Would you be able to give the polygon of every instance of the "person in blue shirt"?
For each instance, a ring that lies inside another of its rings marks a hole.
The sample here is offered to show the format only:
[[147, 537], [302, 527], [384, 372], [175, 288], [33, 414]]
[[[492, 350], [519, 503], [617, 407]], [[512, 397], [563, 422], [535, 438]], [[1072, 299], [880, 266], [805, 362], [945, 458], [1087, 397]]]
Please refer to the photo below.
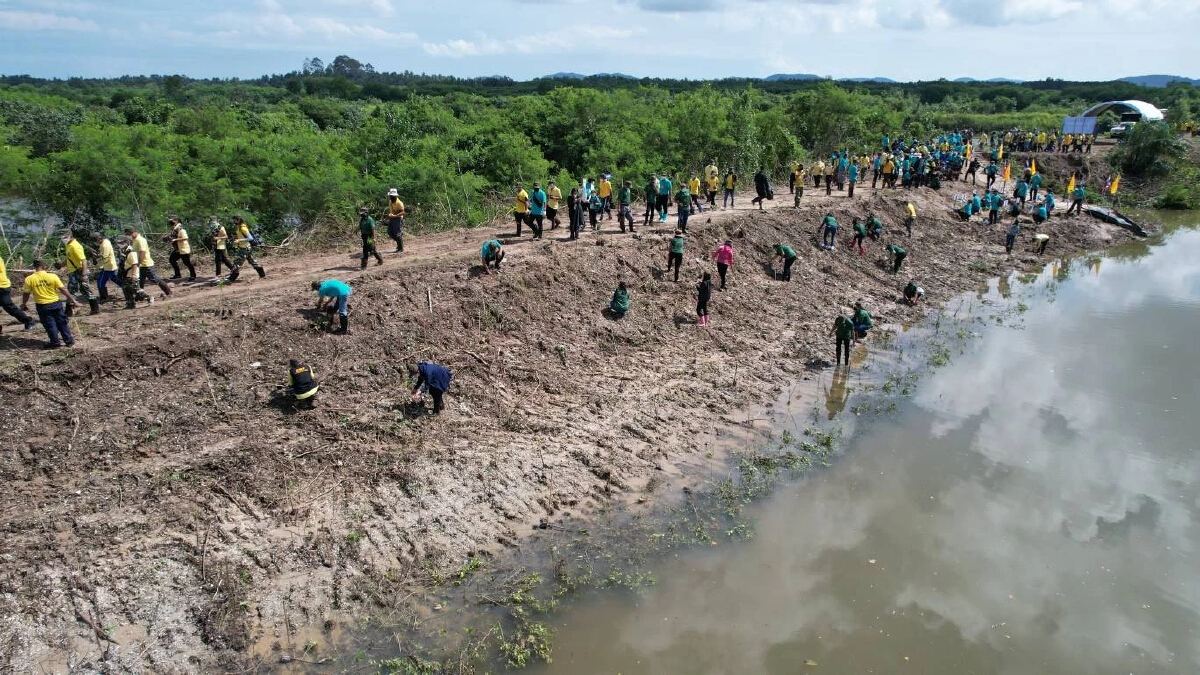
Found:
[[1086, 193], [1085, 188], [1081, 185], [1076, 187], [1071, 196], [1072, 202], [1065, 215], [1071, 216], [1073, 210], [1078, 215], [1082, 213], [1082, 208]]
[[973, 206], [973, 211], [976, 213], [982, 213], [982, 201], [981, 197], [977, 194], [973, 193], [971, 201]]
[[489, 264], [493, 266], [499, 272], [501, 263], [505, 256], [501, 242], [495, 238], [485, 241], [481, 248], [481, 262], [485, 273], [490, 274], [489, 268]]
[[989, 208], [988, 224], [991, 225], [997, 224], [1000, 220], [1000, 212], [1003, 200], [998, 191], [993, 188], [989, 191], [987, 196]]
[[1047, 216], [1052, 213], [1056, 205], [1053, 191], [1048, 191], [1044, 199], [1044, 205], [1047, 210]]
[[657, 206], [661, 222], [667, 222], [669, 206], [672, 194], [673, 184], [665, 172], [659, 178], [658, 185]]
[[853, 198], [855, 186], [858, 180], [859, 170], [857, 164], [851, 163], [847, 170], [847, 178], [849, 185], [848, 194], [848, 198]]
[[959, 214], [963, 220], [969, 221], [974, 213], [974, 204], [972, 200], [967, 200], [962, 208], [960, 209]]
[[534, 239], [541, 239], [545, 214], [546, 214], [547, 196], [545, 192], [541, 187], [539, 182], [534, 182], [533, 189], [529, 194], [529, 213], [528, 224], [534, 231]]
[[1029, 185], [1024, 179], [1019, 179], [1016, 184], [1014, 192], [1014, 195], [1017, 199], [1022, 207], [1024, 207], [1026, 199], [1028, 195]]
[[431, 395], [434, 405], [432, 414], [440, 414], [444, 407], [443, 396], [447, 391], [453, 376], [451, 371], [444, 366], [426, 362], [410, 363], [408, 369], [410, 377], [415, 376], [417, 380], [411, 394], [411, 400], [415, 403], [422, 399], [422, 392], [426, 391]]
[[1040, 173], [1032, 175], [1030, 181], [1030, 200], [1037, 201], [1040, 189], [1044, 181], [1043, 177]]
[[312, 281], [312, 289], [318, 292], [318, 301], [317, 306], [318, 310], [332, 312], [335, 306], [339, 316], [340, 327], [333, 332], [343, 334], [348, 332], [348, 299], [352, 293], [351, 287], [342, 281], [333, 279], [322, 281]]
[[1038, 205], [1034, 213], [1033, 218], [1034, 222], [1039, 225], [1045, 222], [1049, 216], [1045, 203]]

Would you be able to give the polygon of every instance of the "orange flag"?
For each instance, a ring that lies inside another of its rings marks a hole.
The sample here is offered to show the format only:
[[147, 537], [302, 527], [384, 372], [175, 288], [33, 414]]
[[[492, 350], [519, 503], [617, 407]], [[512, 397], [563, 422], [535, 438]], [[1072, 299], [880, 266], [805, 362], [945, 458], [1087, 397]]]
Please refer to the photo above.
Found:
[[1004, 168], [1003, 175], [1003, 180], [1007, 182], [1011, 178], [1010, 168], [1011, 170], [1010, 164], [1006, 163]]
[[1037, 170], [1036, 159], [1032, 159], [1034, 160], [1031, 160], [1031, 176], [1033, 175], [1037, 175], [1038, 171]]
[[1004, 146], [1005, 145], [1001, 144], [998, 151], [998, 160], [1003, 159], [1004, 155]]

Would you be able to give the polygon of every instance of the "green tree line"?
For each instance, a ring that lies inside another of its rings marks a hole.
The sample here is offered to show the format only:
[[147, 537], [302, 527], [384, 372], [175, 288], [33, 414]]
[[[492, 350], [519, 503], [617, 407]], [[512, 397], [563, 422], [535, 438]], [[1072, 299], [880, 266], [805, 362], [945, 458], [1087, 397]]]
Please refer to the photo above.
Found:
[[565, 192], [583, 177], [607, 170], [638, 185], [652, 172], [694, 172], [712, 158], [747, 175], [762, 166], [778, 173], [787, 162], [843, 148], [859, 151], [876, 148], [882, 133], [923, 138], [944, 129], [1057, 128], [1062, 118], [1100, 99], [1136, 97], [1190, 111], [1197, 89], [1182, 84], [1152, 91], [1126, 83], [928, 83], [906, 84], [726, 80], [703, 83], [614, 77], [516, 82], [504, 78], [464, 79], [381, 72], [344, 56], [327, 65], [311, 58], [300, 71], [253, 81], [188, 79], [178, 76], [63, 81], [0, 77], [0, 197], [18, 200], [24, 216], [56, 215], [77, 229], [110, 228], [127, 221], [158, 223], [173, 212], [196, 224], [211, 214], [243, 213], [269, 239], [323, 220], [349, 221], [360, 204], [380, 207], [387, 188], [398, 187], [417, 230], [477, 224], [495, 216], [506, 204], [514, 182], [556, 179]]

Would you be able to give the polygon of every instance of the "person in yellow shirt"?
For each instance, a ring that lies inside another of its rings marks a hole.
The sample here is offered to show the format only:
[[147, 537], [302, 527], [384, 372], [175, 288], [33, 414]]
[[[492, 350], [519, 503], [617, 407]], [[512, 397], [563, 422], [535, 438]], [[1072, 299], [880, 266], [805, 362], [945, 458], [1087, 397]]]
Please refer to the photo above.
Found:
[[529, 212], [529, 196], [527, 191], [523, 189], [522, 184], [518, 182], [515, 186], [517, 191], [513, 209], [513, 213], [516, 224], [516, 237], [521, 236], [521, 231], [522, 227], [526, 222]]
[[[720, 174], [715, 157], [704, 169], [704, 176], [707, 181], [715, 181], [718, 186]], [[715, 206], [715, 201], [713, 205]]]
[[118, 268], [112, 242], [101, 232], [93, 233], [93, 238], [98, 250], [97, 263], [100, 268], [96, 278], [99, 300], [102, 302], [108, 299], [107, 284], [114, 281], [119, 287], [118, 274]]
[[236, 245], [234, 267], [226, 280], [230, 283], [236, 281], [240, 273], [240, 267], [247, 262], [253, 267], [261, 278], [266, 276], [265, 270], [256, 260], [253, 254], [253, 248], [255, 240], [248, 223], [240, 216], [234, 216], [235, 236]]
[[714, 175], [707, 175], [705, 179], [705, 193], [707, 204], [713, 209], [715, 209], [715, 198], [720, 184], [718, 176]]
[[386, 221], [388, 235], [396, 242], [396, 248], [394, 252], [403, 252], [404, 226], [406, 211], [405, 205], [398, 195], [398, 189], [392, 188], [387, 192], [388, 202], [384, 215], [384, 220]]
[[794, 187], [794, 207], [799, 208], [807, 179], [806, 171], [802, 165], [797, 165], [793, 171]]
[[124, 231], [130, 241], [130, 245], [137, 256], [139, 265], [138, 274], [139, 286], [144, 288], [144, 284], [148, 280], [158, 285], [165, 295], [171, 295], [171, 288], [156, 275], [149, 245], [148, 240], [131, 226], [125, 226]]
[[813, 167], [814, 188], [820, 188], [823, 179], [825, 167], [824, 161], [818, 161]]
[[69, 293], [82, 295], [89, 305], [91, 314], [99, 313], [98, 299], [91, 289], [86, 254], [81, 243], [69, 231], [60, 238], [65, 247], [66, 261], [66, 270], [68, 274], [67, 288]]
[[725, 210], [726, 206], [731, 207], [735, 207], [735, 193], [738, 177], [731, 167], [725, 176], [724, 181], [723, 204], [722, 210]]
[[48, 348], [59, 348], [65, 343], [67, 347], [74, 346], [75, 340], [70, 329], [64, 301], [72, 308], [77, 305], [75, 301], [67, 292], [66, 288], [60, 278], [52, 272], [47, 271], [45, 263], [37, 259], [33, 264], [34, 272], [25, 278], [24, 283], [21, 309], [27, 311], [28, 303], [31, 295], [35, 302], [36, 312], [49, 338]]
[[222, 265], [232, 271], [233, 265], [227, 255], [228, 234], [226, 229], [219, 221], [216, 215], [211, 215], [208, 227], [208, 236], [213, 246], [214, 251], [215, 271], [214, 276], [220, 277]]
[[173, 245], [169, 260], [174, 272], [172, 279], [181, 279], [181, 270], [179, 264], [181, 260], [189, 271], [190, 275], [187, 281], [196, 282], [196, 273], [192, 262], [189, 236], [178, 216], [172, 216], [169, 220], [172, 227], [172, 231], [167, 240]]
[[30, 316], [12, 301], [11, 292], [11, 283], [7, 275], [5, 262], [2, 256], [0, 256], [0, 308], [2, 308], [11, 316], [16, 319], [22, 324], [25, 331], [31, 330], [34, 324]]
[[125, 242], [122, 247], [119, 278], [126, 303], [124, 308], [133, 310], [136, 306], [136, 301], [141, 300], [153, 304], [153, 299], [146, 291], [141, 288], [140, 279], [140, 268], [138, 255], [129, 243]]
[[894, 188], [895, 186], [896, 163], [892, 156], [888, 155], [884, 160], [882, 166], [883, 184], [884, 188]]
[[912, 234], [912, 227], [916, 224], [917, 212], [914, 202], [906, 202], [906, 212], [905, 225], [908, 236], [911, 238]]
[[548, 182], [546, 212], [546, 216], [551, 225], [550, 229], [557, 229], [560, 223], [557, 217], [557, 213], [562, 199], [562, 194], [561, 189], [557, 186], [555, 181], [552, 180]]
[[691, 196], [691, 204], [695, 209], [697, 213], [703, 212], [703, 207], [700, 200], [701, 196], [701, 181], [699, 177], [696, 173], [692, 173], [688, 183], [689, 192]]
[[597, 189], [597, 195], [601, 198], [602, 210], [604, 214], [603, 218], [611, 219], [612, 186], [607, 174], [601, 174]]

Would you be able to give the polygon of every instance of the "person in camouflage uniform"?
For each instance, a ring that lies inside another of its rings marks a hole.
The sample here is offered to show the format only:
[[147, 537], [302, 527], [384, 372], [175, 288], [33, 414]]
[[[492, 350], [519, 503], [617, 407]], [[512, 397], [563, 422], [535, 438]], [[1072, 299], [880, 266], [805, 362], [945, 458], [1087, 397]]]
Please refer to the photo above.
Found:
[[233, 216], [235, 230], [234, 239], [236, 243], [234, 266], [228, 277], [228, 282], [232, 283], [238, 278], [241, 266], [247, 262], [253, 267], [261, 278], [266, 276], [265, 270], [255, 259], [253, 253], [253, 238], [249, 226], [241, 216]]

